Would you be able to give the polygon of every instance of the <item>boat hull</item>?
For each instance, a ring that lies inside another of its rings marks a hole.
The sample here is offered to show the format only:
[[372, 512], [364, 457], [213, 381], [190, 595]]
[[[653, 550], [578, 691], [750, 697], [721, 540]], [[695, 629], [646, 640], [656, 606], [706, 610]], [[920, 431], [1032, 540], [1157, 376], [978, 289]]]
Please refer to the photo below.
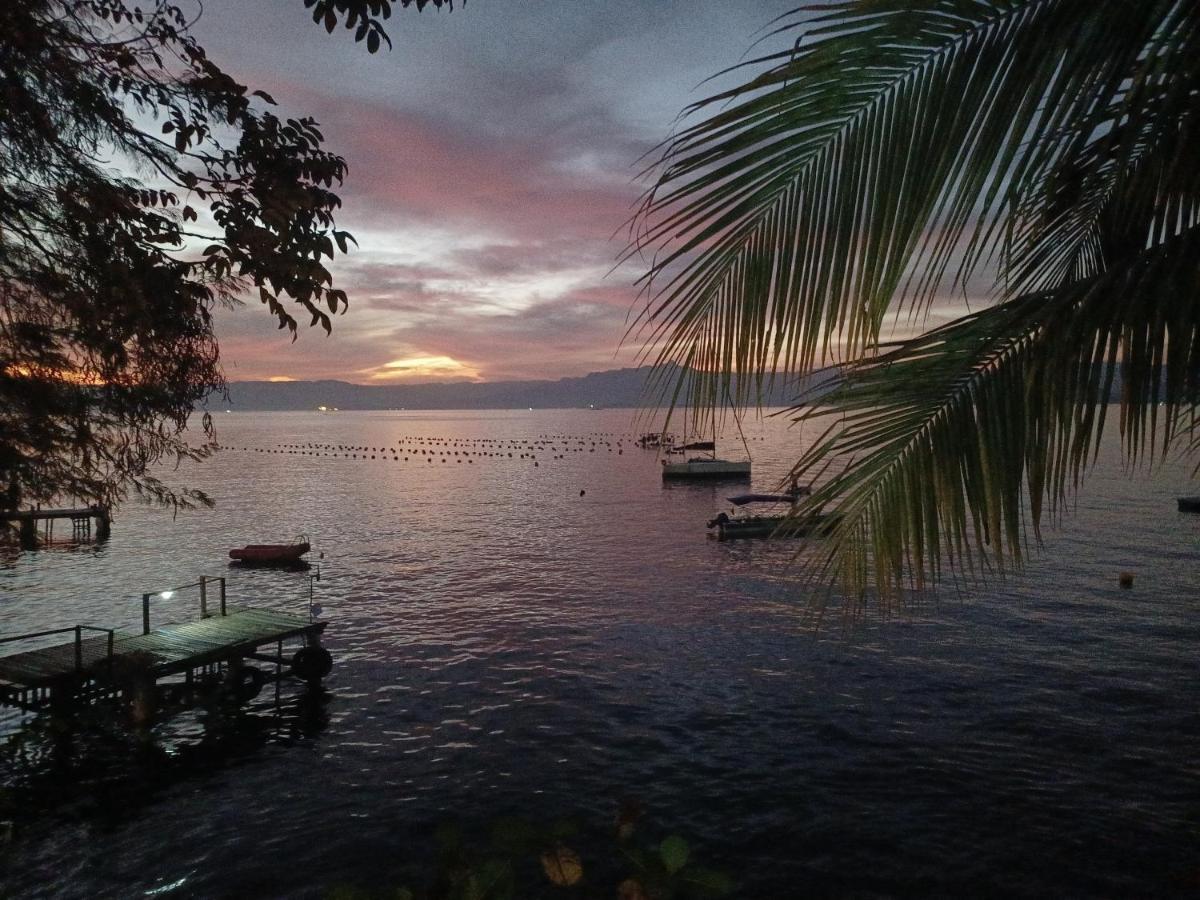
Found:
[[250, 545], [240, 548], [231, 549], [228, 554], [232, 560], [246, 564], [267, 565], [293, 565], [301, 561], [301, 557], [311, 549], [308, 542], [293, 544], [268, 544]]
[[749, 461], [739, 462], [720, 460], [694, 460], [678, 463], [663, 463], [662, 478], [668, 480], [749, 480], [751, 476], [751, 465]]
[[1200, 496], [1193, 496], [1189, 497], [1177, 497], [1178, 511], [1183, 512], [1196, 513], [1200, 513]]
[[800, 538], [826, 535], [836, 524], [838, 516], [826, 514], [803, 521], [788, 521], [788, 516], [757, 516], [721, 519], [719, 518], [710, 523], [710, 527], [715, 529], [716, 538], [720, 541], [756, 538]]

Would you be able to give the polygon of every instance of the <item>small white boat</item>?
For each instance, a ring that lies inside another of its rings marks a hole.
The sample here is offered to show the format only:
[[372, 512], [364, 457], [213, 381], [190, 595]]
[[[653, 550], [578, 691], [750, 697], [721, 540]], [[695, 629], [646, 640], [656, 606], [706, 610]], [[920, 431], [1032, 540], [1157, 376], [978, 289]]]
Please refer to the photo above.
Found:
[[695, 457], [683, 462], [663, 462], [662, 475], [663, 480], [715, 479], [732, 480], [749, 480], [751, 476], [751, 461], [732, 461], [713, 458]]

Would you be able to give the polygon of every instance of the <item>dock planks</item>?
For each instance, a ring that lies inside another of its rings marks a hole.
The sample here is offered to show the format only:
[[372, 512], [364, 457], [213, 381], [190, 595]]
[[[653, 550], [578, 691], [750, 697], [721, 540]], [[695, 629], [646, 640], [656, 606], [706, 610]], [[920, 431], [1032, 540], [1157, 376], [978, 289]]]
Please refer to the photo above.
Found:
[[17, 521], [63, 519], [69, 519], [90, 517], [107, 516], [108, 512], [104, 507], [96, 506], [60, 508], [33, 508], [26, 510], [0, 510], [0, 520]]
[[[67, 674], [74, 676], [76, 669], [75, 642], [21, 652], [0, 658], [0, 681], [22, 686], [35, 687], [52, 684]], [[81, 642], [81, 657], [84, 669], [88, 670], [108, 657], [108, 642], [106, 637], [88, 638]]]

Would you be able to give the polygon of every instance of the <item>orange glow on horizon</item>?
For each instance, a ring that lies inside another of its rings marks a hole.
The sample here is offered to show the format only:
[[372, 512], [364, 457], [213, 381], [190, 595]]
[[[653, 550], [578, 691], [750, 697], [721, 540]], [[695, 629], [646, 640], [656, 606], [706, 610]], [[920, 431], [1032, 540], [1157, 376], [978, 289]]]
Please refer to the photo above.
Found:
[[61, 381], [73, 384], [97, 386], [107, 383], [102, 379], [76, 370], [64, 370], [41, 366], [33, 366], [26, 364], [8, 364], [3, 371], [10, 377], [36, 379], [46, 381]]
[[473, 381], [481, 379], [479, 372], [476, 368], [444, 355], [436, 356], [416, 356], [397, 359], [371, 369], [364, 370], [360, 373], [366, 375], [372, 380], [383, 380], [443, 378], [468, 379]]

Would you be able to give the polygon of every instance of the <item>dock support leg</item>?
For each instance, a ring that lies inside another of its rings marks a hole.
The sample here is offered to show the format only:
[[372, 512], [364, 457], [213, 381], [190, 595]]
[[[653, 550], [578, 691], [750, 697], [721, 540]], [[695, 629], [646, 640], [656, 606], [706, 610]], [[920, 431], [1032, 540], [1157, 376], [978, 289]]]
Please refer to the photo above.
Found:
[[129, 712], [131, 720], [135, 726], [148, 726], [153, 724], [157, 715], [158, 699], [158, 687], [153, 677], [147, 676], [134, 679], [128, 689], [129, 707]]
[[96, 541], [104, 541], [108, 540], [111, 534], [111, 514], [108, 507], [100, 506], [95, 509], [96, 527]]
[[21, 520], [19, 528], [19, 539], [21, 547], [28, 550], [37, 549], [39, 545], [35, 519], [31, 518]]
[[243, 660], [238, 657], [230, 657], [226, 662], [226, 667], [223, 677], [223, 691], [227, 699], [231, 699], [237, 705], [241, 705], [240, 687], [242, 678]]

